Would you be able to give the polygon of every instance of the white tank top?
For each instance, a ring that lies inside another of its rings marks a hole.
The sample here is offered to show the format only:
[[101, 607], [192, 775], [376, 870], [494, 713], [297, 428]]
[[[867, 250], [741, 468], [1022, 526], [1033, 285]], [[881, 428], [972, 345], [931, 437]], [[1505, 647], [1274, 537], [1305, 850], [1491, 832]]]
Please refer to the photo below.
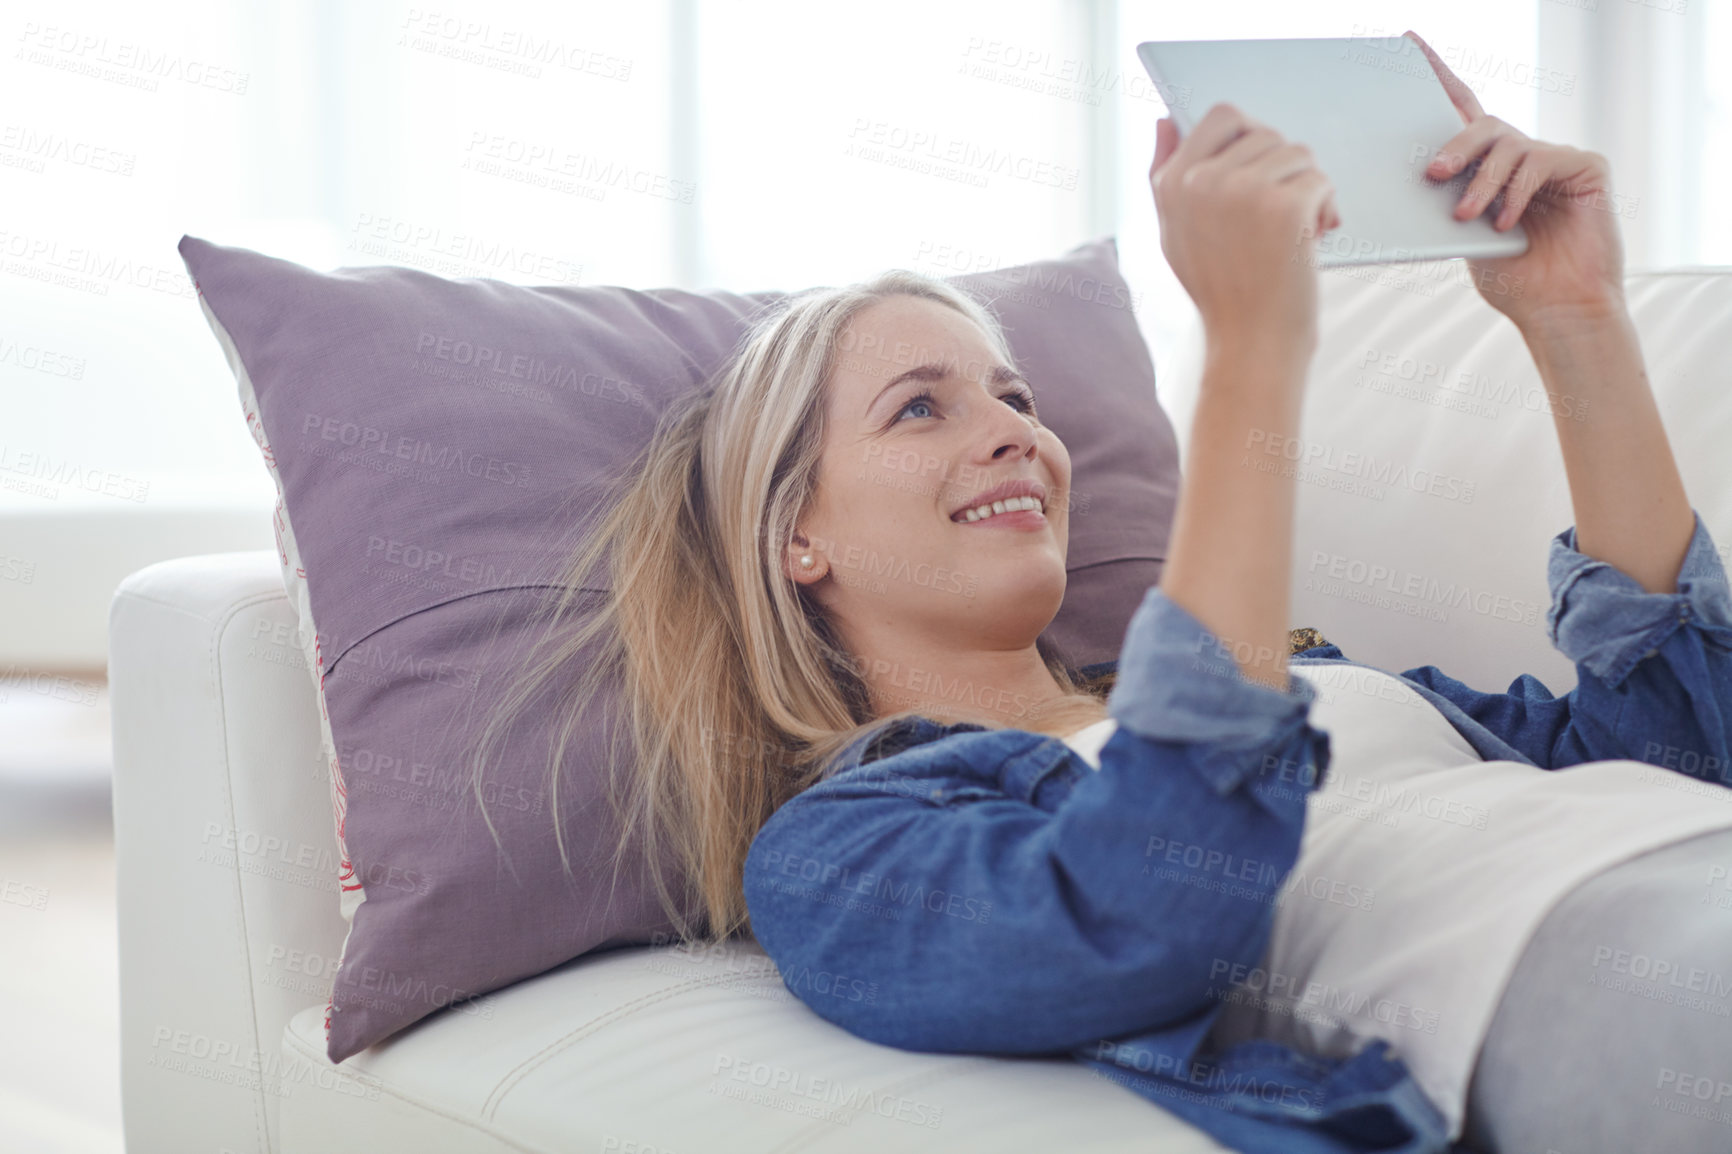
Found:
[[[1703, 833], [1732, 828], [1732, 790], [1632, 760], [1599, 761], [1550, 771], [1512, 761], [1483, 761], [1448, 720], [1398, 676], [1360, 666], [1320, 663], [1289, 667], [1317, 689], [1310, 722], [1331, 737], [1331, 763], [1322, 786], [1310, 795], [1299, 857], [1280, 894], [1270, 945], [1260, 966], [1215, 974], [1213, 993], [1227, 1004], [1209, 1039], [1220, 1046], [1259, 1036], [1332, 1057], [1353, 1054], [1372, 1036], [1386, 1039], [1449, 1122], [1451, 1140], [1460, 1138], [1473, 1066], [1505, 988], [1527, 944], [1549, 911], [1576, 887], [1623, 861]], [[1118, 723], [1109, 718], [1064, 738], [1094, 767]]]

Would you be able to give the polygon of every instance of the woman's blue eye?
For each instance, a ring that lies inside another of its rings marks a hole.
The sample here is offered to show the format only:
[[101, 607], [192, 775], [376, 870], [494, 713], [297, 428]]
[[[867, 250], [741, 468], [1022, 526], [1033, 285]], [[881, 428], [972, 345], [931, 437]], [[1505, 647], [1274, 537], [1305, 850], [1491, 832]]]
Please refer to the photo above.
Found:
[[[1032, 396], [1024, 390], [1014, 390], [1001, 396], [1021, 413], [1032, 414], [1034, 410], [1034, 404]], [[895, 415], [898, 420], [912, 408], [918, 405], [926, 405], [929, 409], [935, 405], [935, 399], [930, 392], [923, 392], [911, 398]]]
[[899, 417], [910, 409], [918, 405], [925, 405], [930, 409], [934, 404], [934, 399], [930, 393], [923, 392], [910, 399], [898, 413]]

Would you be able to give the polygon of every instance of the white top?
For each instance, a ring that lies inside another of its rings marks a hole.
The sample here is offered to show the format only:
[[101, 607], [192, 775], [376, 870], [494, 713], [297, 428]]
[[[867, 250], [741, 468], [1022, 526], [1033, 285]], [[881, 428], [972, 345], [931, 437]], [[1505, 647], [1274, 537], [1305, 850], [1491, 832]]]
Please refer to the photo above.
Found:
[[[1330, 736], [1331, 762], [1322, 787], [1310, 794], [1300, 855], [1280, 894], [1269, 948], [1259, 968], [1218, 975], [1213, 992], [1227, 1004], [1209, 1039], [1215, 1045], [1259, 1036], [1332, 1057], [1354, 1054], [1370, 1036], [1386, 1039], [1449, 1122], [1451, 1140], [1460, 1138], [1472, 1069], [1500, 999], [1527, 944], [1552, 908], [1579, 885], [1626, 860], [1700, 834], [1732, 827], [1732, 790], [1632, 760], [1599, 761], [1550, 771], [1512, 761], [1483, 761], [1443, 715], [1397, 676], [1364, 667], [1331, 663], [1289, 666], [1317, 688], [1310, 723]], [[1099, 751], [1117, 727], [1111, 718], [1063, 739], [1098, 770]], [[1583, 982], [1594, 976], [1595, 959], [1584, 959]]]
[[1115, 719], [1109, 717], [1062, 738], [1094, 768], [1099, 769], [1099, 750], [1116, 730], [1118, 724]]

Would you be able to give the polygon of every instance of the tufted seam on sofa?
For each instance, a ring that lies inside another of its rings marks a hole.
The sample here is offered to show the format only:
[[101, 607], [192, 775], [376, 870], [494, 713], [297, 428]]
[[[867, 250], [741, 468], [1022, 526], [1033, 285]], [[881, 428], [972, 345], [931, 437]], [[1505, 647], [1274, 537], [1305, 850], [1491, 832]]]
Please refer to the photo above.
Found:
[[552, 1056], [602, 1028], [643, 1009], [672, 1000], [686, 993], [718, 986], [740, 984], [740, 974], [724, 972], [666, 987], [619, 1005], [573, 1029], [523, 1060], [500, 1080], [483, 1105], [481, 1112], [483, 1118], [490, 1120], [503, 1103], [503, 1099], [519, 1082]]
[[[467, 1118], [430, 1101], [388, 1085], [375, 1075], [367, 1075], [377, 1087], [381, 1095], [389, 1095], [396, 1100], [478, 1133], [526, 1154], [558, 1154], [558, 1152], [528, 1145], [505, 1135], [473, 1118]], [[298, 1034], [291, 1028], [285, 1031], [286, 1044], [293, 1048], [303, 1059], [315, 1067], [328, 1064], [328, 1056], [321, 1050], [314, 1050], [304, 1045]]]
[[[283, 591], [273, 591], [238, 600], [228, 605], [220, 616], [211, 620], [213, 626], [211, 651], [212, 677], [217, 699], [217, 716], [221, 724], [225, 791], [224, 803], [230, 829], [237, 829], [234, 801], [235, 766], [229, 750], [228, 710], [224, 695], [221, 660], [222, 643], [228, 630], [242, 611], [287, 598]], [[236, 922], [239, 933], [240, 952], [246, 971], [246, 984], [249, 1014], [252, 1020], [254, 1050], [261, 1055], [266, 1054], [260, 1020], [253, 961], [249, 945], [248, 916], [240, 859], [238, 854], [233, 873], [238, 911]], [[262, 1077], [256, 1098], [256, 1115], [261, 1134], [260, 1148], [267, 1151], [274, 1150], [264, 1098], [264, 1081]]]
[[[921, 1071], [892, 1082], [882, 1088], [879, 1092], [885, 1094], [898, 1094], [905, 1089], [931, 1086], [951, 1081], [970, 1074], [996, 1068], [1005, 1058], [973, 1056], [969, 1057], [954, 1057], [935, 1063]], [[829, 1122], [817, 1118], [805, 1129], [794, 1134], [786, 1141], [766, 1154], [773, 1154], [808, 1149], [811, 1140], [828, 1132]]]

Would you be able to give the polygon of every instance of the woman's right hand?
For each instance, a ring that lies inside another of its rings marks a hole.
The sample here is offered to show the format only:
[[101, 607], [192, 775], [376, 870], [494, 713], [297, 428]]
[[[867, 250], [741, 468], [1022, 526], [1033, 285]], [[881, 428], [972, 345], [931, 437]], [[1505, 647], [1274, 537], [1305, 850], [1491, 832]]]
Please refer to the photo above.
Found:
[[1163, 116], [1157, 123], [1157, 147], [1149, 177], [1160, 222], [1162, 250], [1200, 312], [1210, 343], [1296, 349], [1308, 355], [1317, 341], [1317, 276], [1313, 255], [1317, 236], [1340, 225], [1331, 180], [1317, 168], [1309, 147], [1288, 141], [1270, 127], [1248, 117], [1230, 103], [1215, 104], [1181, 142], [1175, 123]]

